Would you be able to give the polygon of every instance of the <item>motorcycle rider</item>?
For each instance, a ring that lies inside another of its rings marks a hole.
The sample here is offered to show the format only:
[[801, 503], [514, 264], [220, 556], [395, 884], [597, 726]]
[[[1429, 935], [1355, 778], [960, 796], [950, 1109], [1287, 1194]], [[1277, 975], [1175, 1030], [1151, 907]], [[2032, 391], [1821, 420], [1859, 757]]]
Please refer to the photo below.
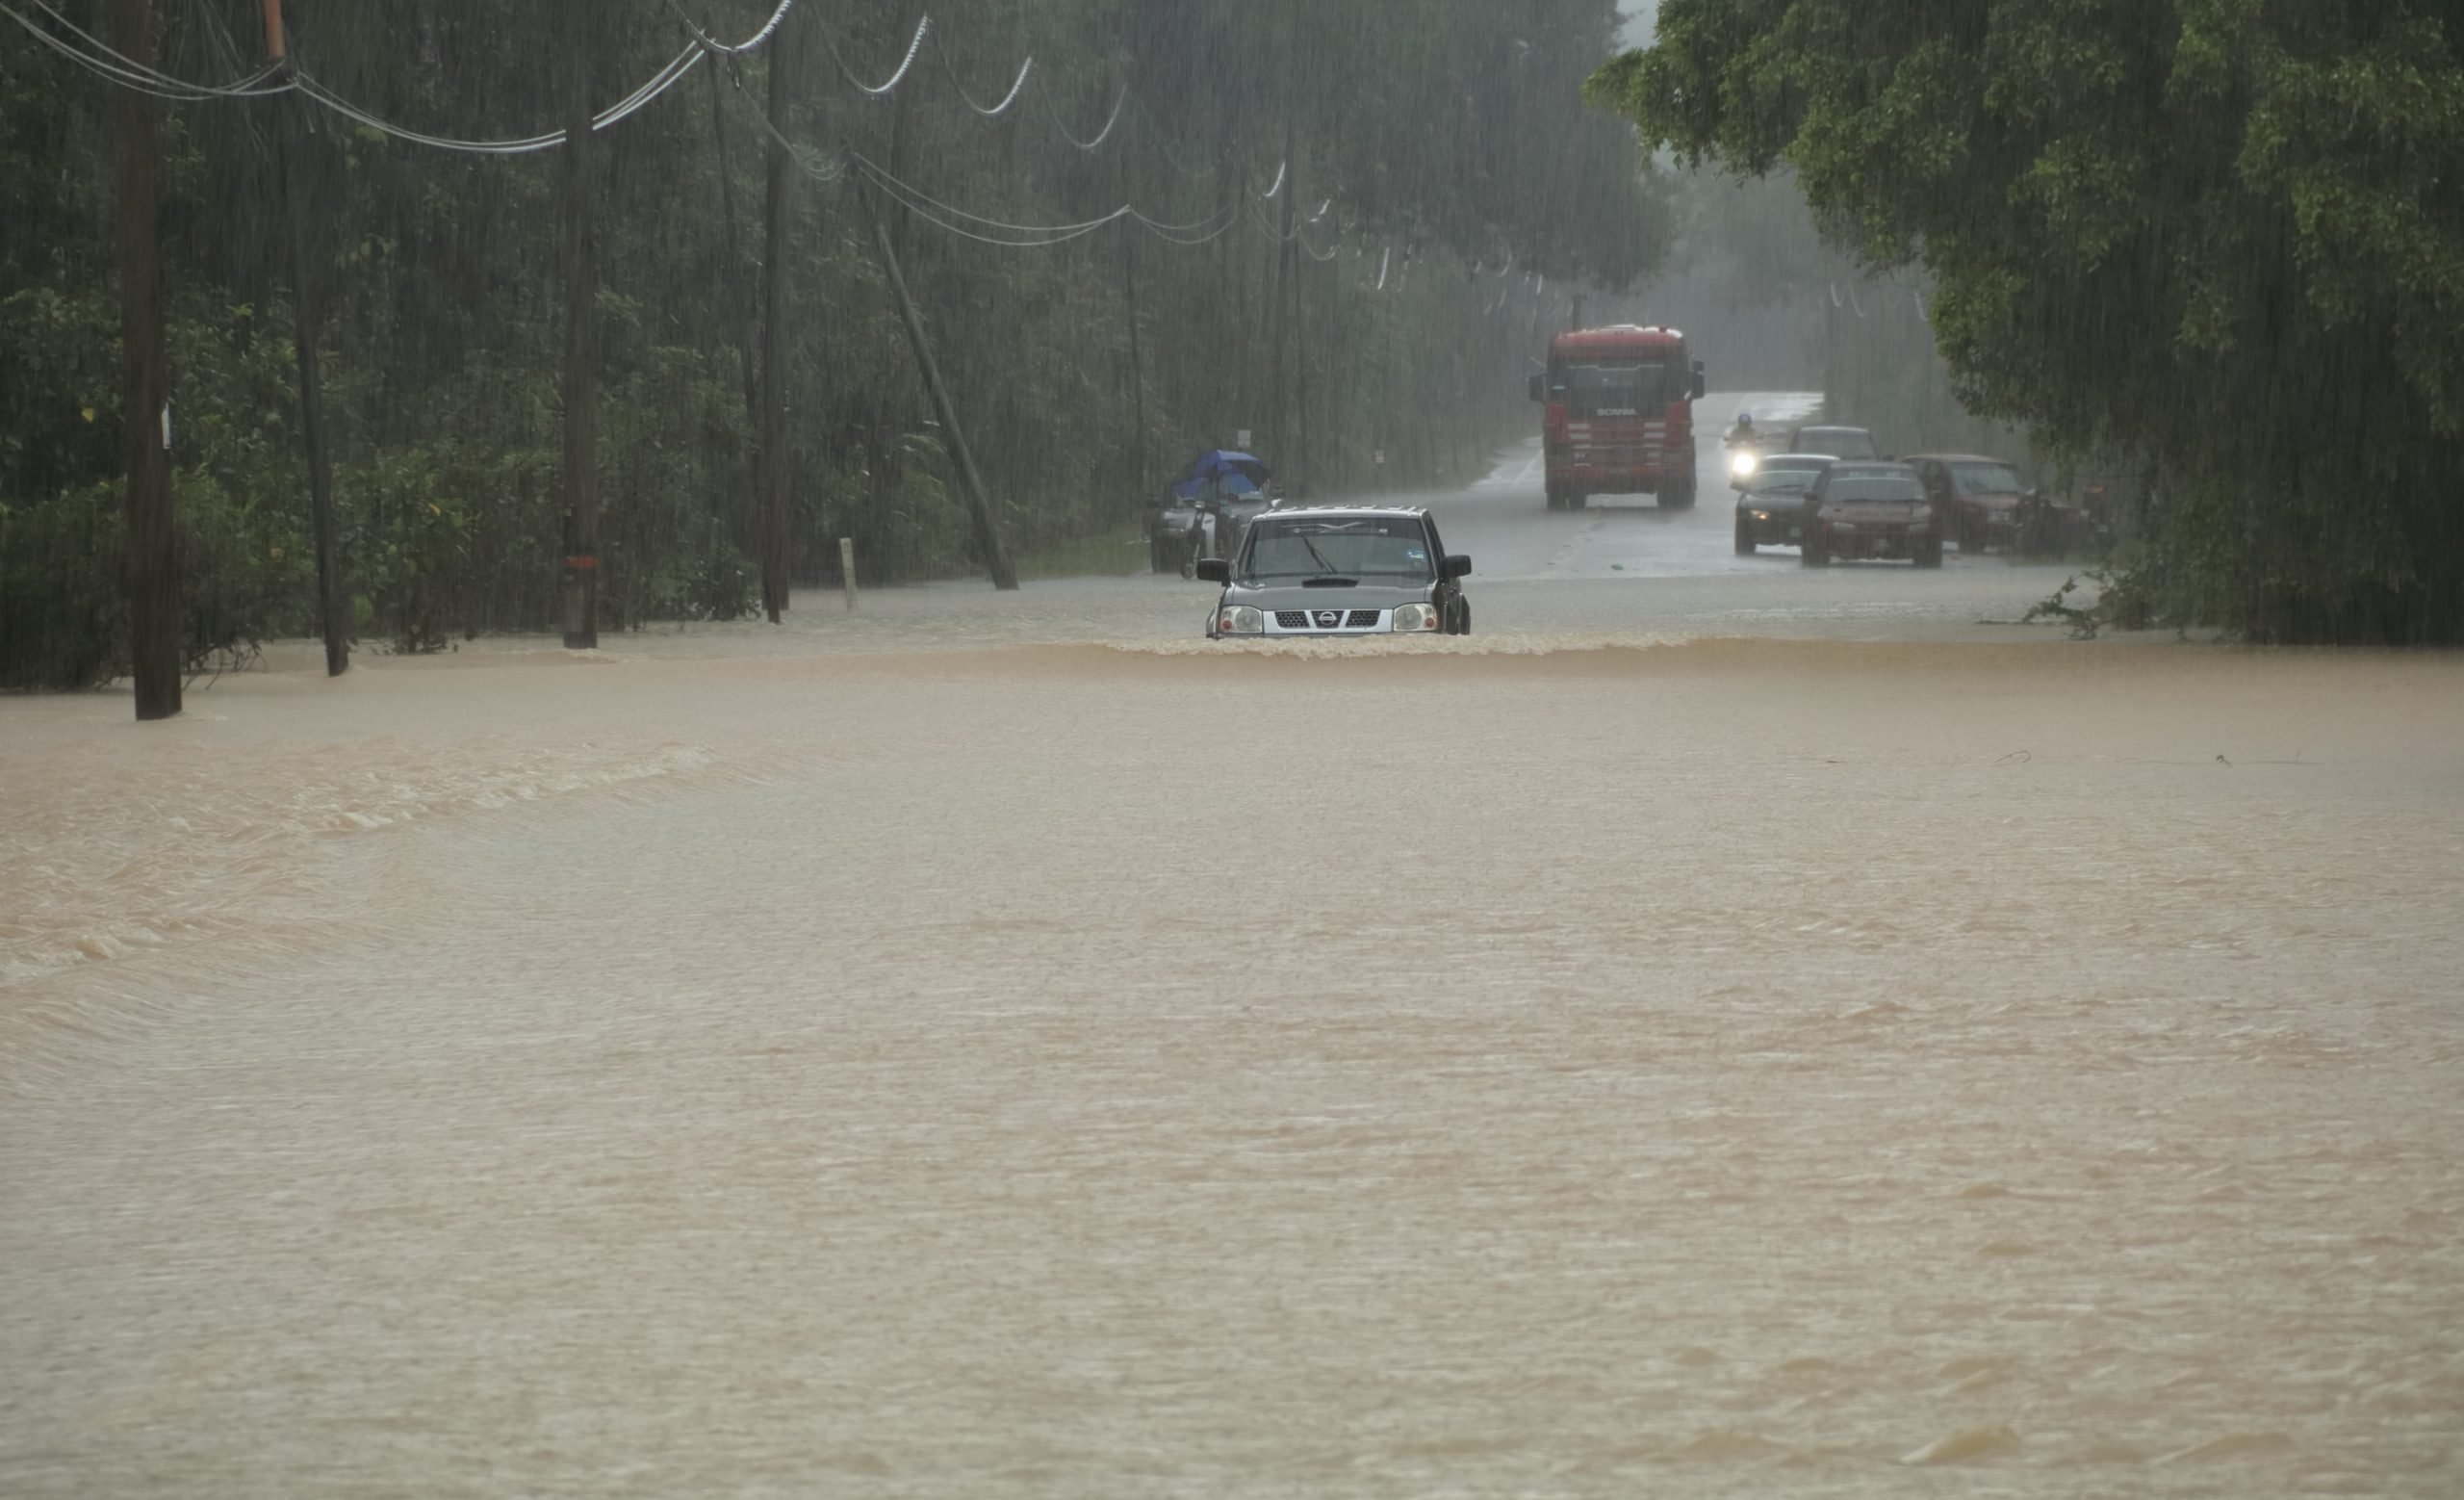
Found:
[[1732, 487], [1744, 487], [1759, 468], [1762, 438], [1750, 413], [1741, 411], [1725, 440], [1725, 446], [1730, 454], [1729, 465]]

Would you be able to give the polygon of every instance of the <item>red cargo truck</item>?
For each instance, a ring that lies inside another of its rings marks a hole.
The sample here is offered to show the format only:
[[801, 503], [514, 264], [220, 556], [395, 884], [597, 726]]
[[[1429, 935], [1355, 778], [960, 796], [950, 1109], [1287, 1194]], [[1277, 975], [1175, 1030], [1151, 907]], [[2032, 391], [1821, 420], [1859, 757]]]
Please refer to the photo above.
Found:
[[1692, 403], [1706, 392], [1702, 366], [1689, 361], [1684, 335], [1678, 330], [1629, 324], [1562, 333], [1552, 340], [1548, 371], [1530, 377], [1530, 399], [1545, 404], [1544, 434], [1548, 507], [1581, 509], [1593, 495], [1653, 494], [1663, 509], [1691, 509], [1696, 498], [1696, 461]]

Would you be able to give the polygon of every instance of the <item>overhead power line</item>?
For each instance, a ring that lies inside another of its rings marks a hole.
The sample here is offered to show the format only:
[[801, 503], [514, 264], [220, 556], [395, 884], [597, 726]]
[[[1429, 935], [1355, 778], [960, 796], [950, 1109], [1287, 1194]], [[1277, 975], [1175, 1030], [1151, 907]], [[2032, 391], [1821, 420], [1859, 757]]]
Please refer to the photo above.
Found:
[[271, 96], [292, 91], [293, 86], [279, 64], [270, 64], [230, 84], [209, 85], [183, 80], [130, 58], [76, 25], [42, 0], [32, 0], [37, 8], [78, 40], [74, 42], [56, 34], [13, 6], [0, 5], [0, 12], [40, 43], [74, 64], [120, 87], [181, 102]]
[[929, 14], [921, 18], [906, 54], [898, 68], [887, 81], [877, 87], [863, 83], [846, 62], [827, 29], [821, 34], [833, 59], [851, 86], [873, 97], [886, 97], [904, 81], [915, 64], [927, 37], [932, 30], [932, 19]]
[[[301, 92], [324, 108], [386, 135], [417, 144], [473, 154], [506, 156], [531, 153], [561, 146], [569, 137], [565, 130], [514, 140], [480, 141], [430, 136], [390, 122], [346, 100], [301, 69], [294, 73]], [[609, 128], [642, 110], [693, 71], [706, 56], [698, 40], [683, 50], [631, 95], [593, 117], [593, 133]]]
[[777, 32], [795, 4], [795, 0], [782, 0], [765, 25], [752, 38], [743, 43], [732, 45], [723, 43], [695, 24], [678, 0], [669, 0], [669, 7], [706, 51], [724, 56], [733, 57], [751, 54], [766, 44]]
[[1062, 118], [1052, 100], [1048, 85], [1042, 83], [1039, 74], [1039, 91], [1057, 130], [1071, 145], [1083, 152], [1092, 152], [1103, 145], [1120, 120], [1129, 97], [1129, 89], [1126, 83], [1120, 86], [1111, 110], [1101, 129], [1090, 140], [1080, 140]]
[[1006, 113], [1021, 94], [1035, 66], [1035, 60], [1032, 55], [1025, 59], [1010, 90], [999, 104], [988, 108], [977, 103], [959, 76], [953, 60], [936, 33], [934, 43], [954, 90], [972, 112], [986, 118], [997, 117]]
[[1236, 205], [1194, 221], [1178, 223], [1156, 220], [1126, 204], [1104, 216], [1069, 223], [1036, 225], [1000, 220], [961, 209], [901, 180], [860, 153], [850, 153], [849, 160], [859, 173], [911, 212], [948, 232], [981, 243], [1014, 248], [1039, 248], [1069, 243], [1122, 221], [1134, 222], [1162, 240], [1187, 247], [1206, 244], [1229, 231], [1240, 220], [1241, 209]]

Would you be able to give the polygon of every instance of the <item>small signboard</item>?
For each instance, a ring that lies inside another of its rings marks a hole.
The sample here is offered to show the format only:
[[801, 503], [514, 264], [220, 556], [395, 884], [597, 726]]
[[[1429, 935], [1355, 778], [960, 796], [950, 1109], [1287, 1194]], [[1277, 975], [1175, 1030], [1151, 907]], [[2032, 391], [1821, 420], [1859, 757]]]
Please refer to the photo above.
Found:
[[1374, 451], [1374, 463], [1379, 466], [1383, 466], [1386, 462], [1386, 453], [1382, 448]]
[[1248, 451], [1252, 445], [1252, 430], [1247, 428], [1238, 429], [1236, 436], [1236, 447], [1243, 451]]

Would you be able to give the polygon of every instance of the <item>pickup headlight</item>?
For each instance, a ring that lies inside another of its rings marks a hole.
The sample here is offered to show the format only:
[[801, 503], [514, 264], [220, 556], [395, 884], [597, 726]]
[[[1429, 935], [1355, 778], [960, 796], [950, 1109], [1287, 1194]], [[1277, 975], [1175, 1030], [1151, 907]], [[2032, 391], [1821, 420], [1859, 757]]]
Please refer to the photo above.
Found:
[[1398, 608], [1392, 614], [1392, 630], [1397, 634], [1433, 632], [1441, 627], [1441, 614], [1435, 606], [1424, 604], [1412, 604]]
[[1219, 614], [1217, 629], [1219, 635], [1263, 634], [1264, 630], [1264, 615], [1259, 609], [1247, 607], [1223, 608]]

